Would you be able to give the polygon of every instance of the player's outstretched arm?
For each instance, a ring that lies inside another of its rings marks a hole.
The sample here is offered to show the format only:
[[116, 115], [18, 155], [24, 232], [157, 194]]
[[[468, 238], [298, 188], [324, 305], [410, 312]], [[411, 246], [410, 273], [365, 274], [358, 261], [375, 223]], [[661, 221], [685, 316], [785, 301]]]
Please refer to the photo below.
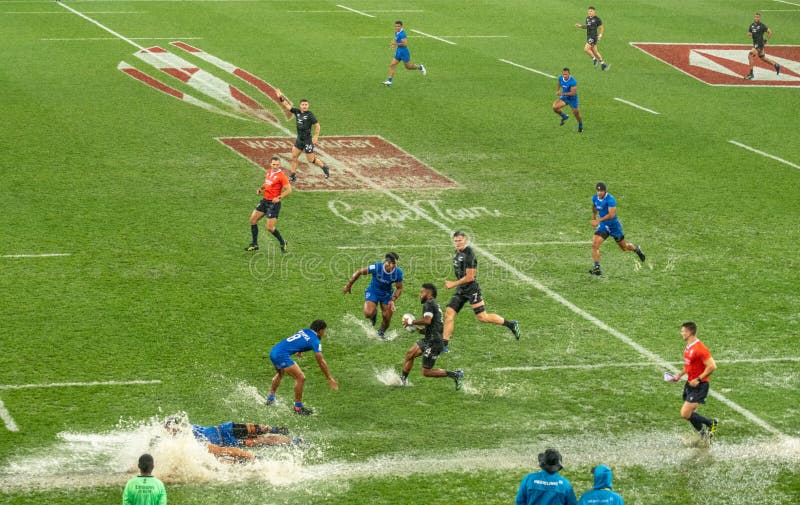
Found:
[[352, 286], [360, 276], [365, 274], [369, 271], [367, 267], [363, 267], [355, 272], [351, 277], [343, 289], [343, 293], [350, 294]]
[[291, 101], [284, 95], [280, 89], [275, 88], [276, 93], [278, 97], [280, 105], [283, 107], [286, 112], [289, 112], [293, 105]]
[[315, 352], [315, 358], [317, 361], [319, 367], [328, 380], [330, 387], [334, 390], [338, 390], [338, 384], [335, 380], [331, 375], [327, 364], [322, 354], [323, 353]]

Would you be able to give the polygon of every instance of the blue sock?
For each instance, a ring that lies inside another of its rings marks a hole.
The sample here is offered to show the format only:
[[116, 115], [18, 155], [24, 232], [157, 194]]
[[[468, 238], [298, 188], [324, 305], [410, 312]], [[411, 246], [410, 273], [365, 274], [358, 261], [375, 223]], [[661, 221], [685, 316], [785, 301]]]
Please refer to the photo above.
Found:
[[275, 395], [273, 394], [268, 394], [267, 399], [271, 401], [274, 401], [275, 399]]
[[393, 78], [392, 77], [388, 77], [387, 81], [390, 82], [392, 82]]
[[600, 265], [599, 261], [595, 261], [594, 264], [594, 266], [599, 268], [600, 266]]
[[295, 408], [302, 408], [303, 406], [302, 402], [295, 402], [294, 404]]
[[566, 119], [568, 116], [567, 114], [563, 113], [562, 112], [561, 117], [562, 119]]

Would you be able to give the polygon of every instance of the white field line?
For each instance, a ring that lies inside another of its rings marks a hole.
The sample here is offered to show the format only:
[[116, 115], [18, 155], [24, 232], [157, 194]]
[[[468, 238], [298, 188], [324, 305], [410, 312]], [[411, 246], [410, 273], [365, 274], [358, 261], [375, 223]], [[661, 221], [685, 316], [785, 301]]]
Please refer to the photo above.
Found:
[[[510, 35], [456, 35], [452, 36], [442, 36], [448, 39], [459, 38], [471, 39], [492, 38], [510, 38]], [[358, 39], [381, 39], [388, 38], [384, 35], [380, 36], [359, 36]]]
[[336, 6], [346, 10], [366, 17], [375, 18], [376, 16], [369, 14], [365, 12], [354, 9], [340, 4], [336, 4]]
[[128, 381], [104, 381], [82, 382], [64, 382], [37, 384], [7, 385], [0, 385], [0, 390], [16, 390], [38, 388], [78, 387], [105, 386], [147, 385], [152, 384], [161, 384], [162, 380], [132, 380]]
[[[376, 10], [371, 9], [363, 12], [371, 13], [419, 13], [424, 12], [424, 10]], [[346, 13], [341, 10], [290, 10], [286, 13], [339, 13], [341, 14]]]
[[[85, 38], [43, 38], [39, 41], [119, 41], [120, 39], [116, 37], [89, 37]], [[132, 38], [129, 40], [140, 40], [144, 41], [151, 40], [202, 40], [202, 37], [141, 37], [137, 38]]]
[[760, 12], [800, 12], [800, 9], [760, 9]]
[[628, 105], [644, 111], [648, 112], [652, 114], [659, 115], [659, 112], [649, 109], [629, 101], [619, 98], [614, 98], [614, 100], [615, 100]]
[[736, 145], [745, 149], [763, 156], [767, 157], [785, 164], [790, 166], [796, 169], [800, 169], [800, 165], [793, 163], [778, 157], [770, 154], [751, 147], [741, 143], [733, 140], [729, 140], [729, 143]]
[[[4, 12], [0, 12], [0, 14], [62, 14], [70, 14], [62, 11], [6, 11]], [[86, 12], [86, 14], [144, 14], [148, 12], [143, 11], [95, 11], [93, 12]]]
[[800, 7], [800, 3], [791, 2], [786, 0], [773, 0], [773, 1], [790, 5], [792, 5]]
[[0, 401], [0, 419], [2, 419], [8, 431], [16, 432], [20, 430], [19, 429], [14, 420], [11, 416], [9, 412], [5, 407], [1, 399]]
[[[659, 356], [641, 345], [628, 336], [610, 326], [541, 283], [479, 246], [472, 246], [476, 251], [501, 268], [514, 275], [521, 281], [530, 285], [579, 316], [615, 337], [633, 349], [653, 363], [673, 372], [678, 373], [676, 368]], [[319, 154], [330, 159], [332, 164], [343, 172], [349, 172], [352, 177], [371, 187], [374, 191], [379, 191], [399, 204], [407, 208], [447, 234], [448, 238], [452, 236], [453, 230], [446, 224], [436, 219], [422, 209], [405, 200], [391, 191], [381, 187], [369, 178], [350, 170], [333, 157], [328, 155], [320, 148]], [[786, 438], [785, 434], [748, 410], [729, 399], [720, 393], [713, 391], [709, 394], [745, 417], [768, 432]], [[137, 46], [134, 42], [67, 6], [60, 4], [101, 28]], [[288, 136], [293, 136], [290, 130], [281, 124], [274, 125]]]
[[446, 39], [429, 34], [426, 33], [415, 29], [411, 29], [410, 31], [424, 36], [430, 38], [452, 45], [456, 45], [456, 43]]
[[[547, 242], [511, 242], [507, 243], [499, 242], [481, 244], [486, 247], [529, 247], [559, 245], [587, 245], [592, 243], [592, 241], [551, 241]], [[425, 244], [395, 244], [391, 245], [362, 245], [336, 246], [340, 250], [370, 250], [375, 249], [380, 250], [389, 249], [393, 247], [414, 248], [448, 248], [452, 249], [452, 245], [444, 244], [437, 245]]]
[[19, 258], [34, 258], [57, 257], [62, 257], [71, 256], [71, 253], [43, 253], [41, 254], [14, 254], [0, 255], [0, 258], [16, 259]]
[[[630, 362], [626, 363], [605, 363], [591, 364], [569, 365], [553, 365], [531, 366], [509, 367], [497, 367], [492, 370], [502, 372], [509, 371], [537, 371], [560, 370], [591, 370], [607, 368], [644, 368], [653, 366], [653, 362]], [[784, 362], [800, 362], [800, 357], [781, 357], [777, 358], [730, 359], [732, 360], [714, 359], [717, 364], [754, 364]], [[682, 363], [675, 363], [674, 366], [680, 367]]]
[[522, 69], [538, 74], [554, 79], [556, 78], [556, 76], [534, 69], [527, 67], [505, 59], [499, 59], [499, 61], [503, 62]]

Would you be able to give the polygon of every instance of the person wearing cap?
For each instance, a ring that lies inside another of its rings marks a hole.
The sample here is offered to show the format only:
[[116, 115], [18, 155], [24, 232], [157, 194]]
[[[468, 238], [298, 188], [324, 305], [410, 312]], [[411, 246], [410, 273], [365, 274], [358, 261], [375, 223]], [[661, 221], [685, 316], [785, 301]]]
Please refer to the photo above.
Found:
[[131, 479], [127, 482], [122, 495], [122, 505], [167, 505], [167, 496], [164, 484], [158, 479], [152, 476], [152, 472], [154, 468], [154, 458], [149, 454], [142, 454], [138, 460], [139, 476]]
[[563, 467], [561, 463], [561, 455], [557, 450], [550, 448], [537, 456], [541, 471], [528, 474], [521, 482], [516, 497], [515, 505], [577, 505], [577, 500], [572, 485], [567, 479], [557, 474]]
[[596, 185], [596, 194], [592, 198], [592, 215], [591, 224], [595, 229], [592, 246], [592, 255], [594, 262], [593, 268], [589, 270], [589, 274], [600, 276], [602, 272], [600, 266], [600, 247], [609, 236], [613, 237], [622, 251], [634, 251], [642, 263], [645, 261], [645, 256], [640, 247], [626, 241], [621, 223], [617, 217], [616, 202], [615, 198], [607, 191], [605, 183], [599, 181]]
[[[402, 293], [403, 289], [403, 270], [396, 265], [399, 258], [396, 252], [390, 252], [385, 255], [384, 261], [371, 264], [354, 272], [343, 289], [343, 293], [349, 294], [353, 285], [361, 275], [371, 274], [372, 278], [365, 292], [364, 315], [375, 326], [377, 319], [377, 307], [379, 303], [381, 307], [382, 322], [377, 332], [379, 337], [383, 337], [390, 324], [392, 316], [396, 309], [395, 303]], [[397, 290], [392, 290], [394, 285]]]
[[624, 505], [624, 501], [620, 495], [612, 490], [612, 470], [603, 464], [592, 468], [591, 472], [594, 478], [594, 484], [592, 489], [583, 494], [578, 502], [578, 505]]
[[267, 405], [274, 405], [276, 400], [276, 392], [279, 387], [284, 376], [288, 374], [294, 379], [294, 413], [301, 415], [311, 415], [314, 411], [305, 407], [302, 400], [305, 376], [299, 365], [292, 360], [291, 356], [295, 354], [300, 356], [302, 352], [312, 351], [319, 367], [329, 382], [330, 387], [334, 390], [338, 390], [338, 383], [332, 376], [322, 353], [321, 340], [327, 331], [327, 323], [323, 320], [319, 319], [312, 322], [310, 327], [303, 329], [279, 342], [272, 347], [269, 356], [276, 372], [272, 380], [270, 389], [267, 395]]

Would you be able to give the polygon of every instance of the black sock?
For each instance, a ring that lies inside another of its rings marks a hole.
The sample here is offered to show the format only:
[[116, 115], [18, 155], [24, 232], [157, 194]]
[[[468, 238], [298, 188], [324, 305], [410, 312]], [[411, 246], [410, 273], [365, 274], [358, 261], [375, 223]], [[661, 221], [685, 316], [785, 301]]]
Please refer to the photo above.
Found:
[[258, 226], [256, 223], [255, 225], [251, 225], [252, 243], [253, 244], [257, 244], [258, 230]]
[[455, 372], [451, 371], [446, 371], [447, 377], [455, 379], [456, 377], [456, 376]]
[[689, 420], [698, 432], [702, 429], [703, 425], [710, 426], [711, 424], [711, 420], [697, 413], [698, 412], [693, 412]]
[[409, 374], [408, 372], [402, 372], [402, 378], [407, 379], [407, 378]]
[[275, 230], [271, 232], [274, 237], [278, 240], [281, 246], [283, 246], [285, 242], [280, 233], [276, 228]]
[[512, 330], [513, 330], [513, 323], [507, 319], [504, 319], [503, 325], [508, 328]]

